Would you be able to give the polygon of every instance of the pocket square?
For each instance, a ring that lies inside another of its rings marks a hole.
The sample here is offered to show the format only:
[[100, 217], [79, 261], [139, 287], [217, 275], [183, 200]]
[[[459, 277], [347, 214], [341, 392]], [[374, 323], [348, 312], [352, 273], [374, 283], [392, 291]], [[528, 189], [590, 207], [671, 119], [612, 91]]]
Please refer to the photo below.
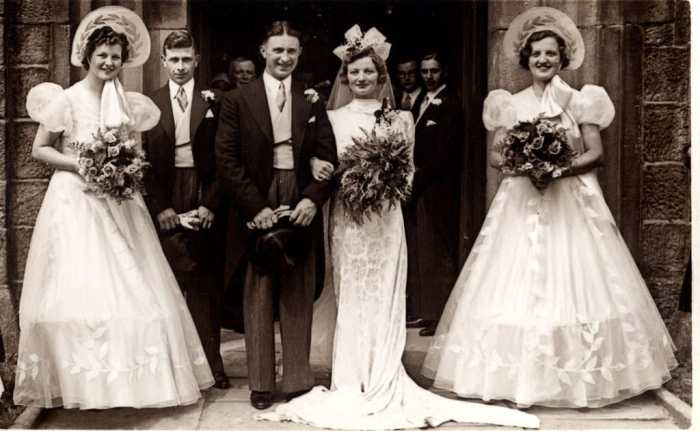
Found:
[[436, 122], [432, 120], [428, 120], [426, 123], [426, 127], [428, 126], [432, 126], [437, 124]]
[[312, 116], [308, 121], [308, 123], [312, 123], [316, 121], [316, 117], [314, 116]]
[[205, 115], [205, 118], [213, 118], [214, 116], [214, 115], [211, 109], [208, 109]]

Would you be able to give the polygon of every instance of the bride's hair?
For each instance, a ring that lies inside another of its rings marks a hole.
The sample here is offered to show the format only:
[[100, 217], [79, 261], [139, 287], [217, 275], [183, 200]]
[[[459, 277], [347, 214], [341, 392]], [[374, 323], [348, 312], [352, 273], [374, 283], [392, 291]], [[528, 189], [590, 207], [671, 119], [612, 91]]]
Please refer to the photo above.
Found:
[[94, 52], [99, 46], [104, 44], [109, 46], [119, 44], [122, 49], [122, 64], [128, 60], [129, 56], [129, 43], [127, 38], [124, 34], [117, 32], [110, 26], [102, 26], [91, 33], [86, 44], [82, 64], [85, 70], [89, 70], [89, 60]]
[[354, 52], [353, 52], [343, 58], [340, 74], [340, 79], [341, 83], [347, 85], [348, 81], [347, 74], [348, 70], [348, 66], [356, 61], [367, 57], [371, 59], [377, 69], [378, 75], [378, 84], [383, 84], [387, 81], [388, 73], [386, 63], [377, 55], [372, 47], [368, 47]]
[[529, 36], [528, 40], [519, 52], [519, 62], [520, 66], [529, 71], [529, 58], [532, 53], [532, 43], [540, 41], [548, 37], [554, 38], [557, 42], [559, 49], [559, 53], [561, 61], [561, 69], [565, 69], [569, 64], [570, 60], [566, 54], [566, 44], [563, 38], [556, 33], [550, 30], [541, 30], [543, 31], [538, 31]]

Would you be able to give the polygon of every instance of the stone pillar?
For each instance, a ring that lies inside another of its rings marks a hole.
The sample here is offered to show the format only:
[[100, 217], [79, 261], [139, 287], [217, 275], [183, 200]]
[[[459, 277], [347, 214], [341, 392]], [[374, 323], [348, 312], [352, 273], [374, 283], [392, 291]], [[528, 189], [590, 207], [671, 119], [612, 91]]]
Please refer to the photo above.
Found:
[[656, 1], [646, 9], [635, 11], [630, 18], [638, 22], [643, 30], [643, 50], [642, 63], [643, 91], [641, 99], [642, 122], [641, 171], [641, 220], [642, 270], [664, 318], [668, 320], [677, 308], [679, 291], [688, 258], [690, 239], [690, 173], [684, 165], [684, 149], [690, 143], [689, 66], [689, 40], [690, 22], [688, 1], [677, 0], [668, 2]]
[[3, 79], [4, 102], [1, 106], [3, 145], [2, 149], [3, 159], [0, 181], [3, 198], [2, 222], [1, 232], [3, 240], [0, 250], [4, 258], [0, 272], [0, 328], [6, 353], [6, 361], [0, 367], [0, 371], [7, 390], [3, 398], [3, 408], [0, 422], [13, 419], [18, 410], [11, 408], [11, 399], [18, 338], [17, 312], [26, 255], [34, 222], [43, 197], [50, 171], [44, 166], [32, 160], [30, 156], [32, 144], [37, 126], [27, 116], [25, 105], [27, 92], [33, 86], [44, 81], [51, 81], [67, 87], [70, 78], [68, 60], [70, 47], [69, 0], [55, 0], [48, 2], [40, 0], [18, 0], [4, 3], [4, 29], [7, 45], [3, 47], [3, 75], [11, 85], [6, 85]]

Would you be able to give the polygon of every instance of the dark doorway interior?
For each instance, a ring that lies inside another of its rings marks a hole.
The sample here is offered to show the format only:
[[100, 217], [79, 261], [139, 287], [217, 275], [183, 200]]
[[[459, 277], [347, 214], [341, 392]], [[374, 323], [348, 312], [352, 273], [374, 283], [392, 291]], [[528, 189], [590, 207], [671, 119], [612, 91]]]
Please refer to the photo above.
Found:
[[378, 28], [393, 46], [389, 60], [391, 72], [397, 58], [412, 55], [417, 57], [436, 49], [441, 51], [448, 60], [448, 83], [461, 94], [465, 110], [465, 151], [461, 224], [454, 232], [462, 238], [462, 248], [464, 258], [483, 220], [485, 181], [485, 141], [480, 127], [481, 105], [486, 89], [487, 30], [486, 23], [486, 4], [482, 2], [430, 1], [318, 1], [190, 0], [192, 27], [201, 47], [200, 82], [209, 82], [216, 73], [227, 72], [230, 60], [239, 56], [249, 57], [255, 61], [259, 74], [264, 66], [258, 50], [265, 27], [274, 20], [285, 19], [292, 21], [304, 34], [302, 42], [303, 52], [295, 75], [309, 86], [321, 84], [320, 91], [330, 91], [330, 85], [324, 87], [322, 82], [332, 83], [340, 65], [339, 59], [332, 54], [333, 49], [344, 41], [344, 34], [353, 24], [359, 24], [363, 31], [374, 26]]

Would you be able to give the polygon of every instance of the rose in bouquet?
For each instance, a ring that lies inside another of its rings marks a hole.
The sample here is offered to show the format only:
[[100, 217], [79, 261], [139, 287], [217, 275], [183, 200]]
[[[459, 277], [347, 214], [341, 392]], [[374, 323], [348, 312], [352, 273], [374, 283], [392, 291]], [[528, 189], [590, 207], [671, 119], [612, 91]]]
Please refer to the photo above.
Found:
[[572, 160], [577, 154], [567, 143], [566, 128], [548, 119], [539, 117], [532, 121], [520, 122], [508, 131], [506, 135], [500, 142], [503, 157], [502, 172], [512, 175], [527, 175], [537, 189], [543, 190], [555, 179], [561, 176], [570, 165]]
[[413, 170], [411, 159], [411, 147], [404, 134], [392, 124], [397, 115], [397, 111], [388, 110], [385, 104], [382, 110], [376, 113], [377, 120], [371, 132], [361, 128], [362, 136], [353, 138], [353, 144], [340, 156], [338, 173], [340, 181], [337, 197], [343, 204], [347, 216], [357, 224], [361, 224], [375, 214], [379, 214], [386, 208], [390, 209], [407, 200], [411, 192], [411, 185], [410, 181]]
[[101, 130], [94, 134], [91, 142], [72, 144], [78, 153], [79, 174], [84, 178], [88, 191], [100, 197], [112, 197], [118, 202], [133, 198], [135, 192], [142, 192], [144, 187], [143, 182], [144, 173], [149, 164], [145, 159], [145, 155], [125, 128]]

